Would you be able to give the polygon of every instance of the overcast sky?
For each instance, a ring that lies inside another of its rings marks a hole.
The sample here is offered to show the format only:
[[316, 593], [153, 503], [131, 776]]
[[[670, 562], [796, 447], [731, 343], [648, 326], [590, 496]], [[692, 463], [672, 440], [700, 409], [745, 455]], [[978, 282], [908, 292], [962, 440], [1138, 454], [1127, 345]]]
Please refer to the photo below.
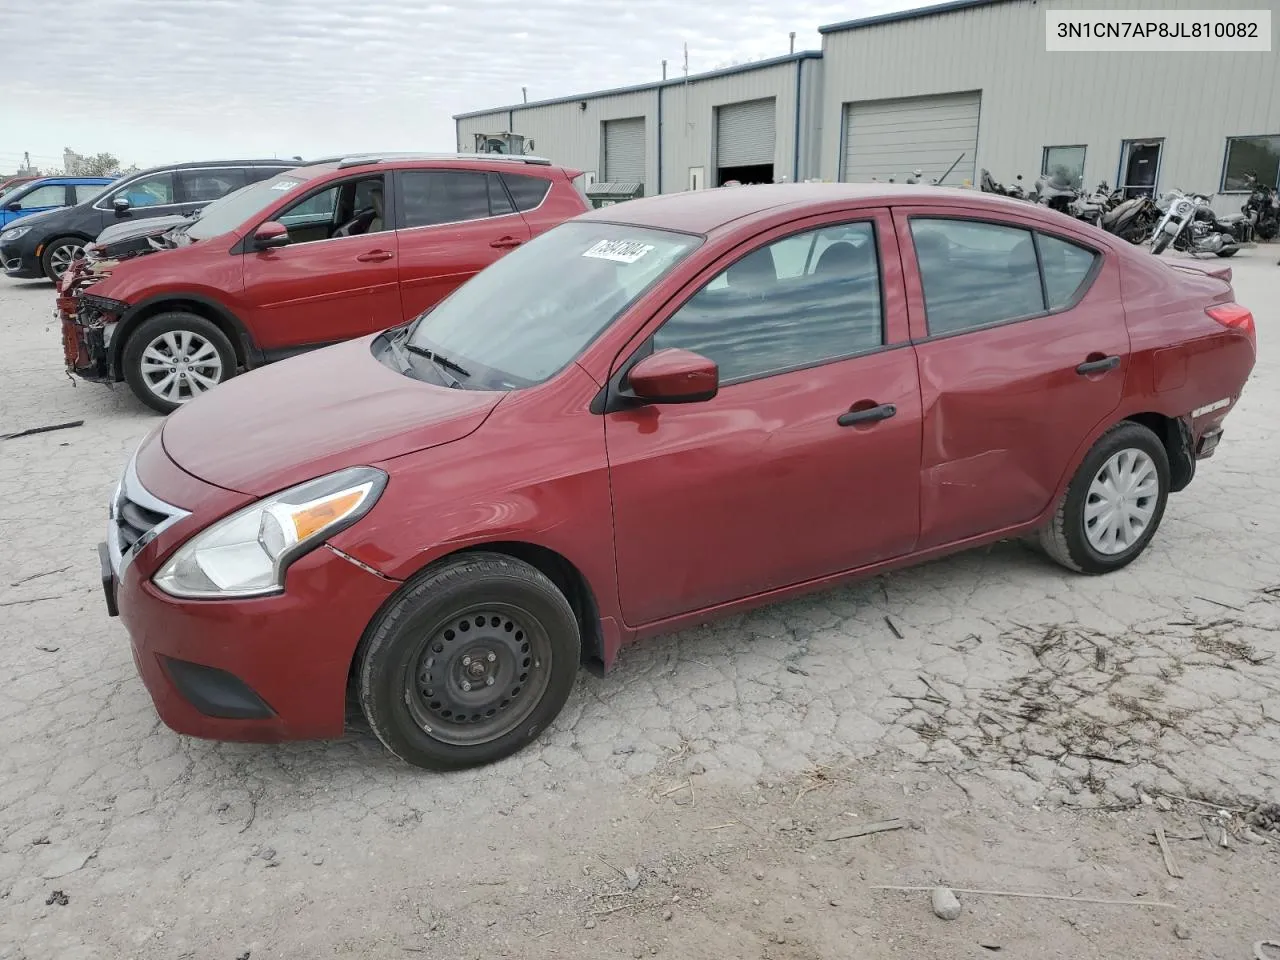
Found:
[[688, 42], [690, 73], [787, 53], [789, 31], [797, 31], [796, 50], [820, 48], [818, 25], [922, 4], [911, 0], [649, 0], [645, 1], [531, 0], [57, 0], [53, 3], [5, 4], [0, 30], [0, 173], [16, 168], [26, 150], [37, 166], [59, 167], [64, 146], [86, 154], [108, 150], [123, 162], [141, 165], [232, 156], [307, 156], [373, 150], [455, 150], [452, 114], [520, 101], [522, 84], [534, 100], [659, 79], [664, 57], [672, 77], [681, 71], [683, 43]]

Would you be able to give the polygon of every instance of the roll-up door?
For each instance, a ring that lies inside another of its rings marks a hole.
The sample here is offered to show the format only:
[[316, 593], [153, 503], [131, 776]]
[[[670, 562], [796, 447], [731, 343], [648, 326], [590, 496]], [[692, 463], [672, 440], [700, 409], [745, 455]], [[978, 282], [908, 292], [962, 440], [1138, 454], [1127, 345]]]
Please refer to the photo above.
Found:
[[856, 102], [846, 105], [844, 120], [844, 143], [842, 180], [850, 182], [893, 179], [903, 183], [917, 168], [923, 171], [923, 182], [943, 176], [962, 153], [963, 157], [947, 177], [943, 185], [958, 186], [966, 179], [974, 183], [980, 99], [980, 91], [900, 99]]
[[717, 109], [717, 165], [722, 168], [775, 163], [776, 109], [774, 97], [746, 102], [724, 105]]
[[604, 125], [605, 156], [604, 161], [604, 173], [599, 179], [603, 181], [617, 182], [630, 181], [645, 182], [645, 122], [643, 117], [606, 121]]

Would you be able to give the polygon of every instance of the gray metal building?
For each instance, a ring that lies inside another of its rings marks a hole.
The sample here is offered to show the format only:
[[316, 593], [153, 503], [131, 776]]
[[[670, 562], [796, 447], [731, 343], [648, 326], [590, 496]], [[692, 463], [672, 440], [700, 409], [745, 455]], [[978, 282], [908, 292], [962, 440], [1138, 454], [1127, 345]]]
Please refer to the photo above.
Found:
[[1029, 188], [1040, 173], [1060, 167], [1087, 188], [1103, 180], [1136, 192], [1177, 188], [1214, 195], [1218, 210], [1238, 210], [1245, 191], [1244, 172], [1253, 170], [1269, 184], [1280, 180], [1280, 49], [1267, 53], [1067, 53], [1046, 51], [1046, 10], [1257, 8], [1278, 10], [1278, 0], [958, 0], [945, 4], [822, 27], [823, 50], [675, 80], [456, 116], [460, 150], [475, 150], [473, 134], [513, 131], [535, 140], [535, 152], [590, 172], [595, 180], [643, 179], [646, 194], [716, 186], [723, 180], [903, 180], [918, 168], [930, 179], [951, 169], [946, 185], [974, 184], [983, 167], [1007, 185], [1020, 173]]
[[[823, 145], [821, 169], [824, 179], [901, 178], [917, 166], [935, 177], [962, 152], [966, 155], [947, 182], [956, 186], [985, 167], [1005, 184], [1021, 173], [1029, 186], [1042, 171], [1061, 165], [1091, 187], [1101, 180], [1139, 190], [1176, 188], [1220, 195], [1214, 206], [1239, 209], [1243, 170], [1256, 168], [1260, 177], [1274, 183], [1280, 163], [1280, 53], [1067, 53], [1046, 51], [1046, 9], [1206, 9], [1220, 5], [1199, 0], [964, 0], [939, 6], [823, 27], [824, 75], [823, 126], [835, 134]], [[1232, 0], [1230, 8], [1278, 6], [1276, 1]]]
[[459, 151], [475, 150], [475, 135], [516, 133], [533, 142], [532, 151], [588, 173], [588, 181], [641, 181], [646, 195], [715, 186], [728, 179], [751, 182], [805, 179], [817, 176], [821, 94], [821, 53], [807, 51], [742, 66], [618, 89], [455, 115]]

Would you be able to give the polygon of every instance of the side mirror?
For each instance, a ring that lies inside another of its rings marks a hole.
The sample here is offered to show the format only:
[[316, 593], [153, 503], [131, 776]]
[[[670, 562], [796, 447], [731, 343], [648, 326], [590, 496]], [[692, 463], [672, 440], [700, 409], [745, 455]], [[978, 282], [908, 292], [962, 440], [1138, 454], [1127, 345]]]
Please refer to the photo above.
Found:
[[119, 215], [126, 213], [131, 208], [131, 204], [128, 198], [123, 196], [113, 198], [112, 204], [114, 211]]
[[267, 221], [260, 225], [256, 230], [253, 236], [253, 247], [258, 250], [265, 250], [283, 247], [289, 244], [288, 228], [284, 224], [277, 221]]
[[8, 211], [15, 212], [21, 211], [22, 207], [20, 200], [15, 200], [6, 204], [4, 209]]
[[712, 399], [718, 392], [718, 365], [713, 361], [696, 353], [676, 348], [668, 348], [654, 353], [637, 363], [629, 372], [626, 379], [626, 386], [635, 398], [653, 403], [664, 404], [701, 402]]

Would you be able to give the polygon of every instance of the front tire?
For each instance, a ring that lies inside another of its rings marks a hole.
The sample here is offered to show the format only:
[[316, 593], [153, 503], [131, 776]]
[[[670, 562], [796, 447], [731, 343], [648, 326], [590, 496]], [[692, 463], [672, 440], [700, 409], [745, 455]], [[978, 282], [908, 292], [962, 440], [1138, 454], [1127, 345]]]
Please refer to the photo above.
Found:
[[365, 718], [384, 746], [403, 761], [427, 769], [454, 769], [492, 763], [520, 750], [539, 735], [560, 713], [574, 685], [580, 660], [581, 639], [577, 620], [567, 599], [545, 575], [528, 564], [498, 553], [473, 553], [449, 559], [410, 582], [370, 625], [357, 657], [357, 693]]
[[1232, 257], [1239, 251], [1240, 247], [1233, 247], [1216, 252], [1216, 256], [1224, 258]]
[[1049, 524], [1040, 531], [1040, 545], [1053, 560], [1072, 571], [1093, 575], [1108, 573], [1128, 565], [1144, 551], [1160, 525], [1166, 505], [1170, 481], [1168, 454], [1158, 437], [1148, 428], [1128, 420], [1113, 427], [1094, 444], [1069, 484]]
[[167, 414], [233, 376], [236, 370], [235, 352], [227, 336], [208, 319], [185, 311], [171, 311], [150, 317], [131, 333], [122, 353], [123, 377], [139, 400], [156, 411]]
[[1168, 233], [1162, 230], [1155, 240], [1152, 245], [1152, 253], [1159, 256], [1168, 246], [1172, 239]]
[[83, 256], [85, 241], [77, 237], [61, 237], [49, 242], [41, 255], [41, 267], [47, 279], [56, 284], [73, 260]]

